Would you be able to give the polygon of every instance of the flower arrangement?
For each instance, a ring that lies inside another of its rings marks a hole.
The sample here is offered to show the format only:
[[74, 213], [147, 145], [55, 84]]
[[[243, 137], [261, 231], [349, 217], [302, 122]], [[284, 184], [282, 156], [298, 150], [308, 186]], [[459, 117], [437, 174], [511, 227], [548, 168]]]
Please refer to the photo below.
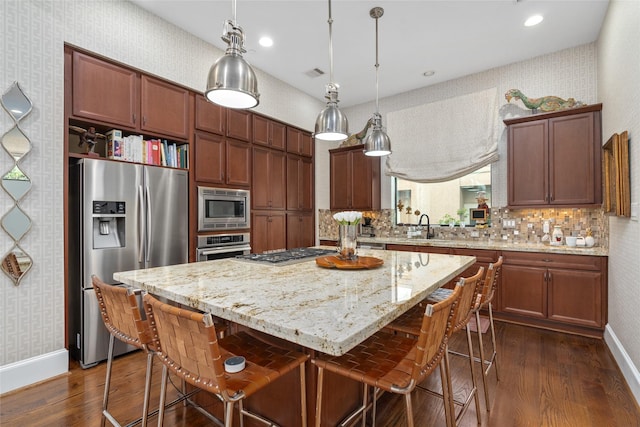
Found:
[[333, 215], [333, 218], [341, 225], [357, 225], [363, 217], [362, 212], [352, 211], [345, 211], [343, 212], [339, 212]]
[[361, 220], [363, 216], [362, 212], [352, 211], [345, 211], [334, 214], [333, 217], [339, 224], [339, 232], [338, 251], [340, 259], [352, 261], [357, 258], [356, 252], [357, 244], [357, 228], [355, 227]]

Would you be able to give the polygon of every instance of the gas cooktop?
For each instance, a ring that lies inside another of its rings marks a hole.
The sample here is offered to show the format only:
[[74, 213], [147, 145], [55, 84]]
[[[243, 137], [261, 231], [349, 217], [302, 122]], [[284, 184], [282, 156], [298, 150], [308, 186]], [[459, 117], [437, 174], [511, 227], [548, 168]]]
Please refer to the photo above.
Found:
[[336, 253], [336, 249], [304, 248], [297, 248], [283, 251], [273, 252], [258, 254], [237, 255], [236, 259], [243, 261], [249, 261], [274, 265], [289, 265], [294, 263], [306, 261], [315, 258]]

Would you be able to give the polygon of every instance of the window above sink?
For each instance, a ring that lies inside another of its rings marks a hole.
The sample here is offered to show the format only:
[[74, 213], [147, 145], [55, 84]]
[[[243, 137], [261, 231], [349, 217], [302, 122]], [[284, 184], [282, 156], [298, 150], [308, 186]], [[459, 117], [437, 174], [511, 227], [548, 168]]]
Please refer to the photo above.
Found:
[[[488, 165], [462, 177], [440, 183], [418, 183], [393, 177], [392, 184], [394, 198], [393, 205], [396, 209], [395, 225], [417, 225], [422, 215], [427, 213], [431, 225], [456, 225], [475, 226], [476, 222], [471, 217], [469, 210], [479, 208], [478, 197], [482, 196], [487, 199], [485, 203], [491, 208], [491, 165]], [[422, 219], [422, 225], [426, 225], [426, 219]], [[490, 215], [486, 221], [490, 224], [491, 220]]]

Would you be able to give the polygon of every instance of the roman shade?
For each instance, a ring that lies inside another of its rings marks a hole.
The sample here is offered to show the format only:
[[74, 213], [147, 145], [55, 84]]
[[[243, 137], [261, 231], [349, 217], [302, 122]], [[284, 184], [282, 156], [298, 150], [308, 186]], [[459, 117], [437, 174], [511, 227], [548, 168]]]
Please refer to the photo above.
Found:
[[497, 87], [389, 113], [387, 117], [387, 127], [389, 136], [394, 142], [393, 152], [386, 160], [387, 175], [410, 181], [425, 183], [446, 181], [463, 176], [491, 163], [498, 160], [499, 123]]

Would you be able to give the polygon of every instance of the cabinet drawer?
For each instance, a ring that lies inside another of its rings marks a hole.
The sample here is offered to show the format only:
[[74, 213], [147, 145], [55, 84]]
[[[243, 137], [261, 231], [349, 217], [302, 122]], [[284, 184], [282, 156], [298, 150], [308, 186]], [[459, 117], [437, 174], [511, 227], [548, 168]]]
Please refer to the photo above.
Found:
[[602, 266], [602, 261], [601, 257], [592, 256], [570, 255], [565, 255], [542, 253], [514, 252], [503, 251], [504, 263], [511, 265], [521, 265], [551, 268], [561, 268], [583, 270], [601, 270]]
[[494, 250], [470, 249], [453, 248], [451, 254], [456, 255], [475, 256], [478, 263], [492, 263], [497, 262], [499, 256], [499, 252]]

